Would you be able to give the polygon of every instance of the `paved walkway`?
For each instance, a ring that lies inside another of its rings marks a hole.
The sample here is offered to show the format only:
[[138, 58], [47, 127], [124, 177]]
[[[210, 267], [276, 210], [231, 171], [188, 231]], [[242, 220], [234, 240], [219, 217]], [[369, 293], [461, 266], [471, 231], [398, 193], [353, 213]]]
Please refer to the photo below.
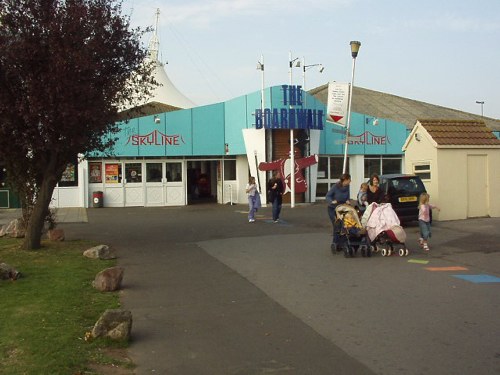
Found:
[[67, 221], [61, 224], [68, 240], [85, 238], [114, 246], [125, 272], [121, 294], [123, 307], [132, 311], [134, 319], [130, 355], [137, 365], [136, 374], [211, 375], [254, 375], [258, 374], [317, 375], [422, 375], [464, 374], [485, 375], [497, 373], [500, 368], [498, 321], [500, 314], [500, 217], [434, 223], [430, 254], [423, 255], [417, 247], [418, 226], [405, 227], [411, 252], [409, 257], [380, 257], [347, 259], [330, 253], [331, 227], [323, 204], [283, 208], [282, 221], [278, 224], [272, 223], [270, 207], [259, 210], [256, 223], [248, 224], [245, 205], [196, 205], [183, 207], [131, 208], [89, 208], [87, 223], [76, 222], [78, 215], [61, 216]]

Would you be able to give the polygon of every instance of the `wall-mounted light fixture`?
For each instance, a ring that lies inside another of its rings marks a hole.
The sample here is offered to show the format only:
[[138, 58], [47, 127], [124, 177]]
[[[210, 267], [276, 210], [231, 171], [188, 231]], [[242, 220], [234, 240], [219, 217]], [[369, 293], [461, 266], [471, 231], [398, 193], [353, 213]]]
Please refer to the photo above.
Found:
[[415, 133], [414, 138], [415, 136], [415, 140], [419, 142], [421, 141], [421, 137], [419, 133]]
[[154, 119], [155, 124], [160, 124], [161, 122], [161, 120], [159, 116], [157, 114], [156, 116], [155, 114]]

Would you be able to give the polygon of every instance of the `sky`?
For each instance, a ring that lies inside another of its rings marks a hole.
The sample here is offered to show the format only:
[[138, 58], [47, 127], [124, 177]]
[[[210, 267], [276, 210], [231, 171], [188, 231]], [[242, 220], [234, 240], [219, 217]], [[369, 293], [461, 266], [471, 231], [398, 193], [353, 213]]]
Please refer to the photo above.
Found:
[[[356, 62], [354, 85], [365, 88], [476, 114], [484, 112], [484, 116], [500, 119], [500, 0], [456, 0], [450, 1], [428, 0], [142, 0], [123, 0], [122, 14], [130, 16], [132, 26], [154, 26], [156, 8], [160, 9], [158, 32], [160, 43], [160, 58], [170, 79], [180, 91], [198, 105], [222, 102], [261, 89], [261, 73], [255, 67], [263, 55], [265, 67], [264, 78], [266, 87], [289, 83], [289, 52], [295, 58], [305, 58], [306, 65], [321, 64], [326, 68], [321, 74], [315, 66], [306, 69], [305, 88], [309, 90], [332, 81], [351, 82], [352, 60], [349, 41], [361, 41], [361, 46]], [[303, 85], [303, 68], [292, 68], [292, 84]], [[146, 46], [151, 34], [144, 39]]]

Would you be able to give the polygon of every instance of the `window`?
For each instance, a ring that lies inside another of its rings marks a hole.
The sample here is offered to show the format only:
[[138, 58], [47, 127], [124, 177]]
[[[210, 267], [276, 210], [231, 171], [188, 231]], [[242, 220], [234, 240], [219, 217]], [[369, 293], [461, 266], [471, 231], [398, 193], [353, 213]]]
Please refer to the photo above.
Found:
[[[343, 174], [343, 157], [330, 157], [330, 179], [339, 179], [342, 174]], [[346, 163], [346, 173], [349, 173], [349, 158], [347, 158]]]
[[224, 178], [226, 181], [231, 180], [236, 180], [236, 160], [224, 160]]
[[98, 162], [90, 162], [89, 165], [89, 183], [102, 183], [102, 163]]
[[[329, 179], [338, 180], [343, 171], [343, 156], [320, 156], [318, 162], [318, 179]], [[349, 158], [347, 158], [347, 173], [349, 173]]]
[[162, 180], [162, 163], [147, 163], [146, 166], [146, 182], [161, 182]]
[[388, 156], [376, 155], [368, 155], [364, 157], [364, 178], [370, 178], [374, 174], [382, 175], [383, 174], [396, 174], [401, 173], [401, 164], [402, 160], [401, 157]]
[[[320, 156], [318, 162], [318, 172], [317, 177], [318, 179], [316, 187], [316, 197], [322, 199], [323, 199], [332, 185], [336, 183], [339, 179], [343, 171], [343, 164], [344, 156]], [[347, 173], [349, 173], [349, 156], [346, 162], [347, 163], [346, 168]]]
[[430, 180], [431, 178], [431, 169], [430, 164], [416, 164], [418, 165], [413, 165], [413, 168], [414, 174], [418, 175], [422, 180]]
[[71, 187], [78, 186], [78, 167], [77, 169], [78, 162], [76, 161], [72, 163], [70, 163], [67, 165], [65, 170], [62, 175], [61, 179], [58, 184], [59, 187]]
[[126, 163], [125, 165], [126, 181], [128, 183], [141, 183], [142, 181], [142, 164], [140, 163]]
[[182, 181], [182, 163], [178, 162], [174, 163], [166, 163], [166, 178], [167, 182], [178, 182]]

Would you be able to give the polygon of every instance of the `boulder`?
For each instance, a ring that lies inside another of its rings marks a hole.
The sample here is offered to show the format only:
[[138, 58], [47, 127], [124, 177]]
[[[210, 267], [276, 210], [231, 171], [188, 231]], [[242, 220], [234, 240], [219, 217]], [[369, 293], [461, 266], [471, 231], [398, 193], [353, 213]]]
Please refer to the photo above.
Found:
[[23, 225], [23, 221], [21, 218], [17, 219], [16, 219], [1, 227], [0, 232], [0, 237], [7, 236], [15, 238], [23, 238], [25, 235], [25, 230]]
[[83, 255], [86, 257], [93, 259], [103, 259], [101, 260], [115, 259], [116, 257], [114, 251], [110, 249], [107, 245], [99, 245], [88, 249], [84, 251]]
[[14, 280], [18, 279], [21, 275], [21, 273], [14, 268], [9, 265], [5, 263], [0, 263], [0, 280], [7, 280], [9, 279]]
[[92, 284], [94, 288], [100, 291], [115, 291], [121, 288], [121, 283], [123, 278], [124, 270], [122, 267], [112, 267], [104, 270], [100, 272], [96, 275], [95, 279]]
[[51, 241], [64, 241], [65, 237], [64, 230], [62, 229], [56, 228], [58, 229], [54, 229], [48, 230], [48, 239]]
[[102, 337], [107, 337], [116, 341], [128, 341], [130, 337], [132, 325], [132, 315], [130, 311], [121, 309], [107, 309], [101, 316], [92, 329], [91, 336], [95, 338]]

